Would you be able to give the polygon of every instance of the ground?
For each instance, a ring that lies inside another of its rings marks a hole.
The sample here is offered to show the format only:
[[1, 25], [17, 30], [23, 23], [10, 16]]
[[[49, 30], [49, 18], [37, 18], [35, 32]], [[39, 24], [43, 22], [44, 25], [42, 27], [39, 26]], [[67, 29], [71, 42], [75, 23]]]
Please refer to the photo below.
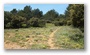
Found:
[[4, 34], [4, 45], [5, 49], [83, 49], [84, 47], [84, 39], [83, 35], [84, 36], [82, 32], [77, 28], [74, 28], [70, 26], [55, 26], [52, 24], [47, 24], [46, 27], [41, 28], [37, 27], [24, 28], [14, 29], [5, 29]]

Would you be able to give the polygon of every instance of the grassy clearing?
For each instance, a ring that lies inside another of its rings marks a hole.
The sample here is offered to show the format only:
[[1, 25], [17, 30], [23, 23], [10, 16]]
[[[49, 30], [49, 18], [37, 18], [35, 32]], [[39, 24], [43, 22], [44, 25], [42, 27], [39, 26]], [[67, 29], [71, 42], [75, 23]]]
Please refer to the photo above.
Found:
[[[51, 24], [47, 24], [47, 27], [41, 28], [36, 27], [26, 28], [12, 29], [5, 29], [4, 34], [4, 40], [5, 38], [4, 42], [8, 42], [7, 41], [16, 43], [22, 47], [26, 47], [28, 49], [40, 49], [38, 48], [43, 49], [48, 49], [49, 47], [47, 43], [49, 36], [54, 30], [58, 28], [59, 27], [55, 27], [55, 26]], [[54, 27], [51, 27], [52, 26]], [[35, 47], [36, 46], [38, 47]]]
[[13, 29], [5, 29], [4, 34], [4, 40], [5, 44], [9, 44], [10, 42], [15, 43], [17, 43], [20, 47], [21, 45], [21, 50], [23, 46], [24, 47], [27, 49], [50, 49], [50, 46], [48, 45], [49, 35], [58, 28], [61, 28], [54, 34], [54, 38], [53, 42], [55, 43], [55, 47], [57, 47], [59, 49], [83, 49], [84, 47], [84, 36], [82, 32], [77, 28], [73, 28], [69, 26], [55, 26], [52, 24], [47, 24], [47, 26], [42, 28], [38, 28], [37, 26], [37, 28], [31, 27], [32, 28], [27, 28]]

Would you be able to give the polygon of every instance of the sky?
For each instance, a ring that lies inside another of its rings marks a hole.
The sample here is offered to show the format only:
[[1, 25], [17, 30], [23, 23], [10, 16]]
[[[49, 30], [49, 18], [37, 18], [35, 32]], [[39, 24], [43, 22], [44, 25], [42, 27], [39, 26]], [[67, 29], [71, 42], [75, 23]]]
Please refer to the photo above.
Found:
[[59, 13], [60, 14], [64, 14], [65, 11], [68, 6], [68, 4], [4, 4], [4, 11], [10, 11], [15, 8], [18, 10], [20, 10], [25, 9], [23, 8], [27, 5], [29, 5], [33, 8], [31, 9], [35, 9], [39, 8], [40, 11], [43, 11], [43, 15], [44, 14], [50, 10], [53, 9]]

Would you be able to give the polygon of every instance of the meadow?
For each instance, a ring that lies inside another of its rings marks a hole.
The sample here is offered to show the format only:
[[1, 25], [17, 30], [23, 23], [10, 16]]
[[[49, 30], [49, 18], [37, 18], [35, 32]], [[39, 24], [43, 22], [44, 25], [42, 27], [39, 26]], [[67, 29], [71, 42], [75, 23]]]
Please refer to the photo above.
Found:
[[81, 31], [77, 28], [76, 28], [69, 26], [54, 26], [54, 24], [46, 24], [46, 27], [40, 27], [42, 28], [38, 27], [23, 28], [15, 29], [5, 29], [4, 32], [4, 45], [5, 49], [83, 49], [84, 47], [84, 33], [81, 32], [83, 31]]

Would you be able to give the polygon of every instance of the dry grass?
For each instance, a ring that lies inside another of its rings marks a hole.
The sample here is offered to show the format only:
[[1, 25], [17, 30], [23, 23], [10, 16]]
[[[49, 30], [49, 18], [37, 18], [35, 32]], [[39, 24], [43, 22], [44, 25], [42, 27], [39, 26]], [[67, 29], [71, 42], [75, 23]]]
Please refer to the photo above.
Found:
[[[73, 28], [68, 26], [55, 26], [50, 24], [46, 24], [49, 26], [42, 28], [33, 28], [35, 27], [27, 28], [13, 29], [5, 29], [4, 34], [4, 39], [5, 49], [15, 49], [17, 47], [19, 49], [50, 49], [50, 45], [48, 43], [49, 38], [50, 34], [56, 30], [56, 29], [61, 28], [58, 30], [57, 31], [54, 35], [52, 41], [55, 43], [51, 43], [55, 45], [53, 46], [58, 49], [83, 49], [84, 47], [84, 39], [83, 41], [84, 37], [82, 36], [84, 36], [82, 32], [77, 28]], [[77, 38], [81, 37], [80, 38], [80, 39]]]

